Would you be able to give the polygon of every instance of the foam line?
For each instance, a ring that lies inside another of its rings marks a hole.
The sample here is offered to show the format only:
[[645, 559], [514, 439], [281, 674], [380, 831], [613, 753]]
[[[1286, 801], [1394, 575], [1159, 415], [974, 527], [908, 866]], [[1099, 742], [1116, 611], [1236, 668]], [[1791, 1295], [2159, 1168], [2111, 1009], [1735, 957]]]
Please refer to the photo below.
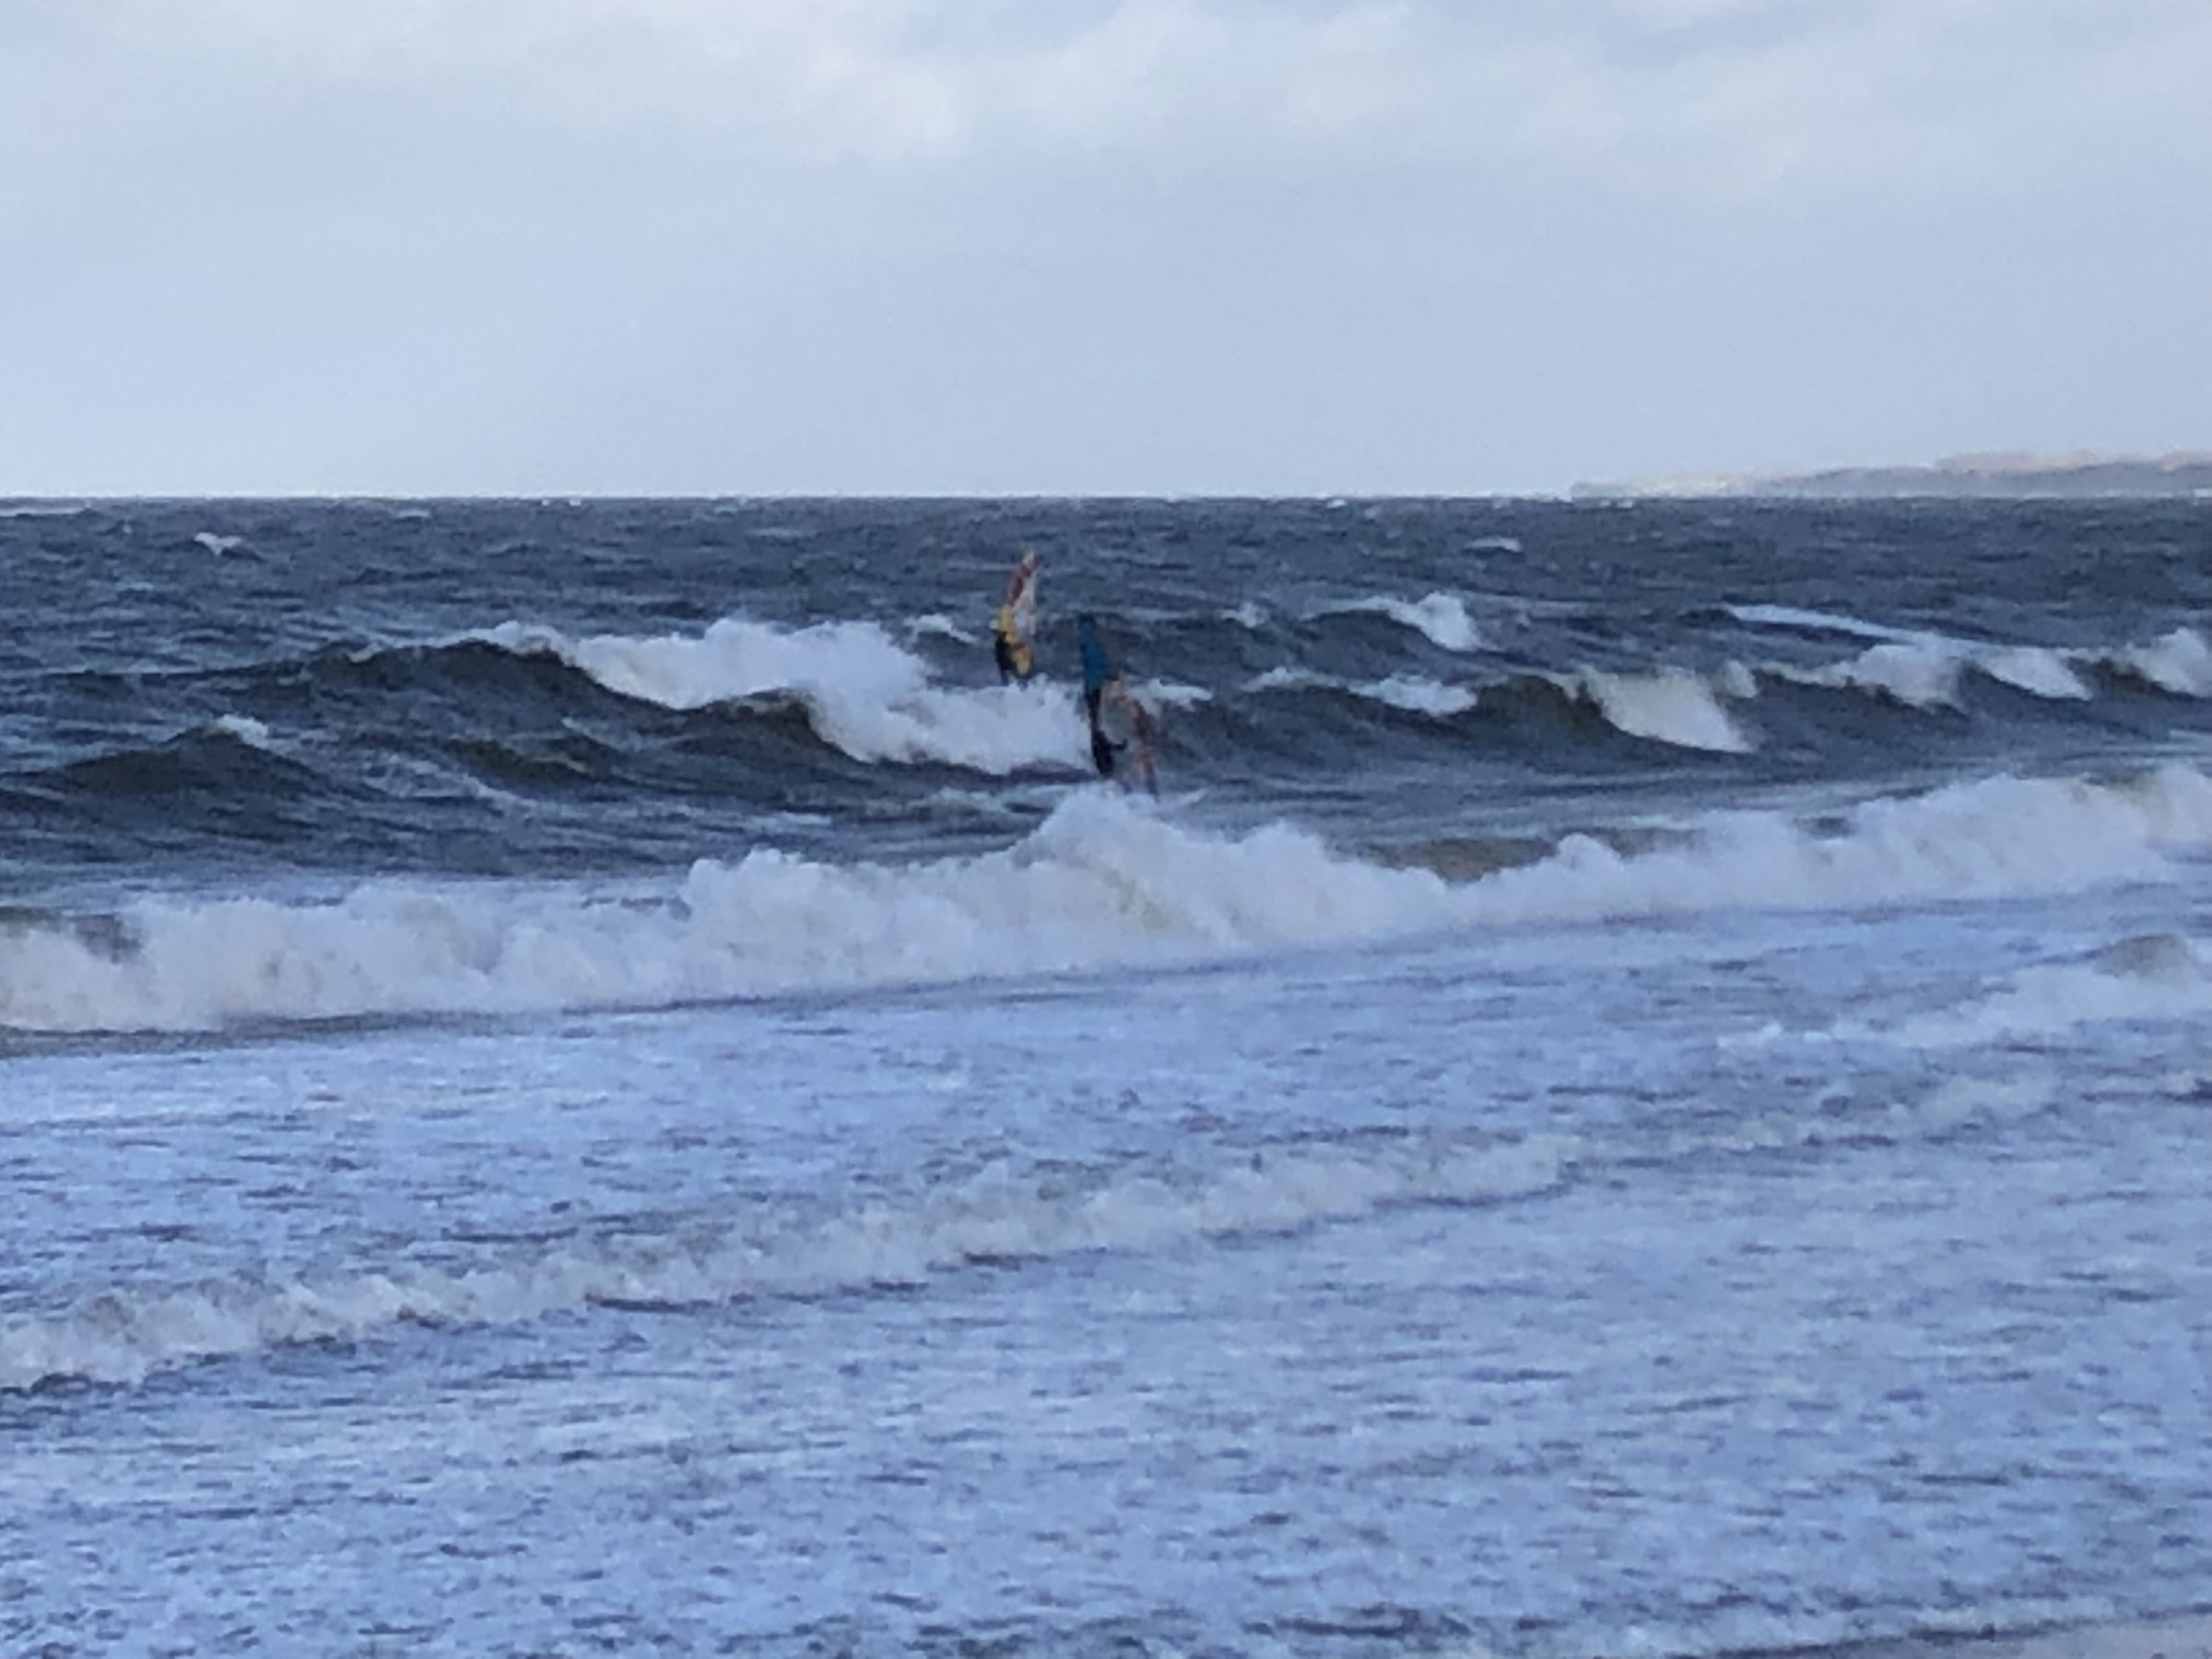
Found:
[[311, 1283], [227, 1282], [103, 1292], [67, 1311], [0, 1322], [0, 1390], [23, 1390], [56, 1377], [126, 1384], [182, 1365], [315, 1341], [369, 1339], [402, 1322], [438, 1326], [517, 1324], [593, 1303], [674, 1308], [884, 1286], [914, 1286], [973, 1262], [1040, 1259], [1093, 1251], [1156, 1251], [1190, 1241], [1293, 1230], [1320, 1222], [1356, 1219], [1401, 1203], [1495, 1203], [1549, 1190], [1565, 1177], [1568, 1142], [1406, 1148], [1382, 1156], [1320, 1152], [1270, 1156], [1195, 1180], [1123, 1171], [1074, 1194], [999, 1171], [902, 1206], [872, 1205], [808, 1228], [779, 1229], [768, 1222], [702, 1244], [661, 1241], [619, 1251], [579, 1240], [521, 1264], [459, 1272], [420, 1267], [360, 1272]]
[[1929, 630], [1898, 629], [1850, 617], [1775, 606], [1728, 606], [1729, 614], [1745, 624], [1834, 634], [1875, 641], [1856, 658], [1820, 670], [1771, 668], [1772, 673], [1805, 683], [1873, 690], [1921, 709], [1957, 703], [1959, 678], [1969, 668], [2031, 695], [2056, 700], [2086, 700], [2093, 694], [2069, 660], [2080, 654], [2045, 647], [2001, 644], [1960, 639]]
[[2020, 971], [1995, 987], [1955, 1007], [1924, 1013], [1901, 1023], [1891, 1035], [1909, 1046], [1941, 1050], [2046, 1040], [2083, 1026], [2108, 1023], [2201, 1022], [2212, 1010], [2212, 974], [2201, 951], [2183, 935], [2166, 934], [2129, 938], [2088, 960], [2041, 964]]
[[580, 1236], [499, 1265], [460, 1270], [392, 1265], [305, 1282], [251, 1279], [112, 1288], [66, 1309], [0, 1321], [0, 1390], [24, 1390], [57, 1377], [125, 1385], [183, 1365], [322, 1340], [369, 1341], [402, 1323], [441, 1327], [519, 1324], [590, 1304], [671, 1309], [888, 1287], [915, 1288], [975, 1263], [1031, 1261], [1094, 1252], [1144, 1253], [1363, 1219], [1403, 1206], [1510, 1203], [1556, 1191], [1624, 1158], [1689, 1159], [1815, 1146], [1870, 1133], [1903, 1139], [2046, 1110], [2055, 1091], [2049, 1083], [1946, 1079], [1918, 1100], [1888, 1100], [1846, 1124], [1819, 1111], [1779, 1111], [1759, 1122], [1661, 1136], [1409, 1137], [1388, 1147], [1318, 1147], [1269, 1150], [1206, 1171], [1102, 1168], [1072, 1183], [1064, 1166], [1043, 1178], [1001, 1165], [906, 1200], [872, 1203], [812, 1223], [794, 1224], [765, 1213], [735, 1216], [709, 1230], [697, 1218], [664, 1237], [609, 1243]]
[[213, 1030], [245, 1023], [672, 1004], [798, 991], [937, 982], [1151, 965], [1445, 929], [1566, 923], [1731, 908], [1828, 908], [2002, 897], [2166, 878], [2169, 853], [2212, 846], [2212, 781], [2175, 765], [2124, 785], [2001, 778], [1863, 805], [1831, 835], [1768, 811], [1717, 814], [1692, 824], [1677, 844], [1628, 855], [1587, 836], [1568, 837], [1547, 858], [1455, 885], [1422, 868], [1386, 868], [1334, 852], [1313, 834], [1278, 824], [1233, 838], [1190, 829], [1110, 788], [1077, 791], [1021, 843], [982, 856], [904, 865], [834, 865], [765, 848], [731, 862], [705, 860], [662, 889], [602, 894], [565, 886], [375, 882], [321, 904], [254, 897], [147, 898], [94, 926], [54, 916], [0, 926], [0, 1027], [47, 1032]]

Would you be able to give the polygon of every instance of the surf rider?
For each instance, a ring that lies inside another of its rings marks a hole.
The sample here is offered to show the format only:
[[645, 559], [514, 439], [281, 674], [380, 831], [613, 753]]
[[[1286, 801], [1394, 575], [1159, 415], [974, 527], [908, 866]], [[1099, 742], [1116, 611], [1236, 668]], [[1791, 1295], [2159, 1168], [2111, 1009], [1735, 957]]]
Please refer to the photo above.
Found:
[[1039, 558], [1034, 548], [1026, 548], [1011, 572], [1004, 598], [995, 614], [993, 627], [994, 657], [1002, 684], [1027, 680], [1035, 670], [1030, 639], [1034, 629]]
[[1114, 677], [1114, 669], [1094, 616], [1087, 612], [1078, 615], [1077, 622], [1078, 652], [1086, 711], [1094, 736], [1094, 750], [1099, 731], [1102, 699], [1106, 684]]
[[[1134, 746], [1137, 777], [1147, 790], [1157, 794], [1150, 719], [1142, 703], [1129, 691], [1107, 649], [1094, 616], [1085, 612], [1077, 617], [1077, 639], [1092, 763], [1101, 778], [1112, 777], [1120, 751]], [[1130, 738], [1117, 742], [1106, 729], [1105, 716], [1111, 708], [1127, 722]]]

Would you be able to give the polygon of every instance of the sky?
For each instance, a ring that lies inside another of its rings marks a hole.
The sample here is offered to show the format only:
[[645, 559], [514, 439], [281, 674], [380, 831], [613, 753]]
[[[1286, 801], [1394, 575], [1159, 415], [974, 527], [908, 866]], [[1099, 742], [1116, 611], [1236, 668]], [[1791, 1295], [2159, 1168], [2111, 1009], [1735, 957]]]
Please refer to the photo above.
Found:
[[1912, 463], [1983, 451], [2155, 453], [2212, 447], [2212, 13], [2207, 0], [0, 0], [0, 493], [16, 495], [1064, 494], [1555, 493], [1584, 480]]

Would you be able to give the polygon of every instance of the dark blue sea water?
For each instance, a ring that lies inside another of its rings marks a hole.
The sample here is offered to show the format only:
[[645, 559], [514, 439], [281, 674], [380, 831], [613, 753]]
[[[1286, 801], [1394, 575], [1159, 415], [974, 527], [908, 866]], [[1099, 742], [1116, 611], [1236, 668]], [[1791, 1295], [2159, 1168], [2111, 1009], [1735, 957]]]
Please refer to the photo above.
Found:
[[[2194, 628], [2212, 600], [2212, 535], [2200, 504], [977, 503], [770, 501], [678, 503], [137, 503], [18, 511], [0, 524], [0, 687], [6, 721], [0, 818], [25, 885], [82, 870], [190, 881], [211, 870], [557, 877], [656, 869], [765, 841], [834, 858], [980, 850], [1005, 841], [1009, 813], [1032, 825], [1087, 764], [1065, 718], [1077, 613], [1090, 609], [1161, 710], [1171, 787], [1206, 793], [1208, 818], [1254, 823], [1287, 813], [1354, 844], [1585, 824], [1781, 787], [1897, 788], [1985, 771], [2117, 766], [2200, 741], [2212, 664]], [[1025, 546], [1043, 556], [1042, 688], [1022, 700], [994, 698], [985, 626], [1006, 567]]]
[[[17, 502], [0, 524], [0, 1652], [1704, 1655], [2110, 1626], [2212, 1607], [2212, 511], [2204, 502], [877, 501]], [[1092, 771], [1074, 636], [1094, 615], [1156, 734], [1156, 790]], [[999, 685], [988, 620], [1020, 551], [1042, 556], [1037, 679]]]

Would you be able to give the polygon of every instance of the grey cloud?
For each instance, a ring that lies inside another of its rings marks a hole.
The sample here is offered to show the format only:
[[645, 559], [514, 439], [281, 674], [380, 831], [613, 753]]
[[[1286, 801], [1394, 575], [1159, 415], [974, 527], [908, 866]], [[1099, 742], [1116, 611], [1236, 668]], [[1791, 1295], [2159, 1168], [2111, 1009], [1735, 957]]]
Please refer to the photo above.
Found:
[[2177, 65], [2212, 71], [2212, 16], [2193, 0], [2018, 0], [1997, 7], [1970, 0], [951, 0], [826, 4], [809, 0], [91, 0], [105, 29], [83, 32], [123, 52], [172, 57], [235, 84], [270, 76], [390, 96], [440, 91], [580, 130], [689, 128], [743, 159], [1008, 164], [1043, 152], [1144, 152], [1190, 167], [1357, 164], [1363, 159], [1640, 170], [1647, 182], [1743, 182], [1734, 158], [1745, 151], [1790, 155], [1799, 173], [1911, 172], [1916, 153], [2031, 154], [2053, 126], [2133, 133], [2160, 120], [2180, 130], [2200, 103]]
[[2198, 102], [2212, 23], [2197, 0], [1729, 4], [1724, 0], [1507, 0], [1483, 6], [1043, 0], [1035, 6], [617, 4], [617, 0], [94, 0], [0, 18], [0, 489], [1428, 489], [1563, 487], [1574, 477], [1907, 459], [1968, 449], [2185, 448], [2212, 433], [2212, 241], [2190, 204], [2212, 187]]

